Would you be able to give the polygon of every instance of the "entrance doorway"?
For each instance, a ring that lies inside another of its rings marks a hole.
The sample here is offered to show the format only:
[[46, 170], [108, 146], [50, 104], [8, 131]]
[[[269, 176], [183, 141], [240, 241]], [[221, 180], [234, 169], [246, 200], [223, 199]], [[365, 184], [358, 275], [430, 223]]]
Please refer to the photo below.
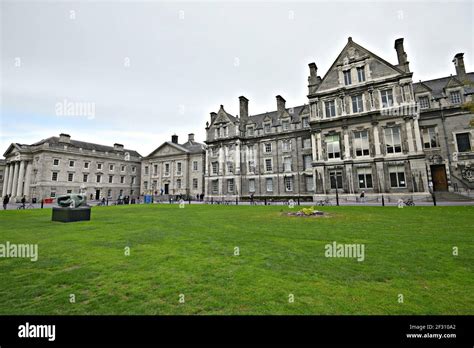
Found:
[[165, 195], [169, 194], [169, 184], [167, 183], [165, 184], [164, 185], [164, 194], [167, 194]]
[[445, 165], [432, 165], [431, 168], [431, 173], [433, 185], [433, 190], [436, 191], [447, 191], [448, 189], [447, 177], [446, 172]]
[[98, 189], [97, 191], [96, 189], [95, 199], [98, 200], [100, 199], [100, 189]]

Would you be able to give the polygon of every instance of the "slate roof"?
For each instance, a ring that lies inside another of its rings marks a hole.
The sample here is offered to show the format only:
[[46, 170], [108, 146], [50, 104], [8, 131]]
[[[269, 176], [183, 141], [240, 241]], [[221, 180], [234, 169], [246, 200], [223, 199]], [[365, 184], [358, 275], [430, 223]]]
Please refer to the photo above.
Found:
[[[280, 121], [278, 110], [273, 111], [255, 115], [250, 115], [247, 124], [256, 123], [256, 129], [263, 128], [263, 122], [266, 117], [269, 117], [272, 121], [272, 126], [278, 125], [282, 122]], [[307, 104], [302, 105], [290, 108], [286, 108], [286, 111], [290, 116], [293, 123], [300, 122], [300, 117], [302, 112], [307, 105]]]
[[[432, 95], [436, 100], [444, 96], [444, 89], [447, 85], [449, 81], [453, 78], [457, 80], [456, 76], [449, 76], [446, 77], [430, 80], [418, 82], [413, 84], [414, 89], [422, 84], [423, 84], [431, 90]], [[474, 94], [474, 86], [465, 86], [465, 94]], [[474, 83], [474, 72], [466, 74], [468, 80], [472, 83]]]
[[[131, 156], [138, 157], [142, 157], [137, 151], [128, 149], [124, 149], [120, 151], [115, 150], [113, 146], [109, 146], [80, 141], [71, 139], [69, 144], [67, 143], [68, 146], [72, 146], [77, 148], [81, 148], [85, 150], [94, 150], [97, 152], [119, 153], [123, 153], [128, 152]], [[56, 145], [60, 144], [59, 137], [50, 137], [30, 145], [20, 144], [16, 143], [20, 146], [36, 146], [41, 145], [45, 143]]]

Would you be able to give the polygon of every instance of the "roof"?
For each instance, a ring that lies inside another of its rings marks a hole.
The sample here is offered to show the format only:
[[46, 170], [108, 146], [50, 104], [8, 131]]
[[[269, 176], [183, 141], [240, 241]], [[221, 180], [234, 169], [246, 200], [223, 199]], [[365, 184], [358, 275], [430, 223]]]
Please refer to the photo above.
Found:
[[[137, 151], [128, 149], [124, 149], [119, 151], [115, 150], [113, 146], [109, 146], [80, 141], [71, 139], [67, 145], [72, 147], [81, 148], [85, 150], [94, 150], [97, 152], [120, 153], [128, 152], [131, 156], [138, 157], [142, 157]], [[21, 147], [37, 146], [42, 144], [47, 143], [54, 145], [63, 144], [59, 142], [59, 137], [50, 137], [37, 142], [30, 145], [14, 143]]]
[[148, 155], [144, 158], [147, 158], [151, 157], [161, 148], [166, 145], [172, 146], [173, 147], [186, 153], [192, 154], [201, 153], [205, 151], [205, 145], [201, 143], [193, 141], [188, 140], [186, 143], [182, 144], [178, 144], [171, 141], [167, 141], [163, 143], [154, 150]]
[[[247, 124], [251, 123], [255, 123], [257, 128], [262, 128], [264, 119], [268, 117], [272, 120], [272, 125], [275, 126], [280, 124], [280, 116], [277, 110], [273, 111], [255, 115], [249, 115]], [[298, 106], [294, 107], [285, 109], [288, 114], [290, 115], [292, 122], [300, 122], [300, 117], [304, 110], [307, 104]]]
[[[432, 96], [435, 98], [440, 98], [444, 96], [444, 90], [450, 81], [454, 79], [461, 84], [456, 76], [449, 76], [445, 77], [426, 81], [421, 81], [413, 84], [414, 89], [419, 86], [423, 85], [427, 87], [431, 90]], [[474, 72], [466, 73], [467, 80], [474, 84]], [[465, 94], [474, 94], [474, 86], [469, 86], [465, 88]]]

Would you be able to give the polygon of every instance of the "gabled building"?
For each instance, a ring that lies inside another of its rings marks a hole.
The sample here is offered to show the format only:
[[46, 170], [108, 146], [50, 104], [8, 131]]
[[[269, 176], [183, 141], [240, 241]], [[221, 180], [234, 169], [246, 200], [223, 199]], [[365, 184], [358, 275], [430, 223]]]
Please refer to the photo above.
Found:
[[141, 194], [165, 196], [171, 195], [175, 196], [179, 195], [194, 198], [204, 193], [204, 179], [203, 175], [205, 159], [205, 145], [194, 140], [194, 134], [188, 134], [188, 141], [182, 144], [178, 144], [178, 135], [173, 135], [171, 141], [165, 142], [142, 160]]

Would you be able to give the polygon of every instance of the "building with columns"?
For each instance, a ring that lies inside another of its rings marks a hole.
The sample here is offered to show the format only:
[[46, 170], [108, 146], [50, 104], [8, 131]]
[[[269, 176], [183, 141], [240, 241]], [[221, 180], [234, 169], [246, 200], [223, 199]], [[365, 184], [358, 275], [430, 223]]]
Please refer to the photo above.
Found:
[[3, 185], [3, 195], [7, 194], [11, 195], [11, 201], [19, 201], [24, 195], [28, 201], [34, 198], [38, 201], [45, 198], [53, 198], [59, 195], [70, 193], [81, 193], [86, 194], [88, 199], [98, 199], [109, 197], [115, 199], [120, 195], [139, 195], [140, 163], [141, 157], [136, 151], [124, 149], [123, 145], [119, 144], [108, 146], [73, 140], [66, 134], [62, 134], [58, 137], [51, 137], [30, 145], [16, 143], [12, 143], [4, 154], [6, 164]]
[[163, 199], [168, 199], [169, 195], [175, 196], [178, 195], [194, 198], [204, 193], [204, 179], [203, 175], [205, 159], [205, 145], [196, 141], [192, 132], [185, 143], [179, 144], [177, 135], [173, 135], [170, 141], [165, 142], [148, 155], [142, 159], [141, 166], [141, 188], [140, 192], [143, 194], [158, 195]]
[[0, 197], [2, 197], [4, 196], [3, 191], [4, 193], [3, 184], [4, 186], [5, 170], [5, 160], [1, 159], [0, 160]]

